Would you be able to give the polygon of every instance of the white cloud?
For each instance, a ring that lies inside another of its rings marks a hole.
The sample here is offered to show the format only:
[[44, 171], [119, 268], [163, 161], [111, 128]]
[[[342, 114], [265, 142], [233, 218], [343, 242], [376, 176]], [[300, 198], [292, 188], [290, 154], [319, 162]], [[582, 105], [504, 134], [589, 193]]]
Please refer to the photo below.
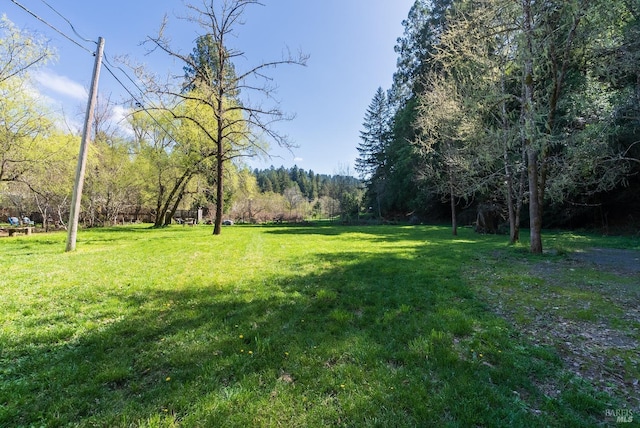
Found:
[[83, 86], [64, 76], [60, 76], [49, 70], [42, 70], [34, 73], [34, 78], [42, 87], [54, 92], [72, 98], [72, 99], [86, 101], [88, 96], [88, 92]]
[[113, 113], [113, 121], [117, 123], [126, 123], [126, 117], [129, 113], [128, 109], [127, 109], [120, 105], [116, 105], [112, 107]]
[[303, 162], [304, 160], [303, 158], [299, 157], [295, 157], [294, 160], [294, 162]]
[[133, 136], [133, 130], [127, 121], [127, 117], [130, 113], [130, 111], [124, 107], [120, 105], [115, 105], [113, 108], [113, 116], [112, 120], [116, 123], [121, 132], [128, 136]]

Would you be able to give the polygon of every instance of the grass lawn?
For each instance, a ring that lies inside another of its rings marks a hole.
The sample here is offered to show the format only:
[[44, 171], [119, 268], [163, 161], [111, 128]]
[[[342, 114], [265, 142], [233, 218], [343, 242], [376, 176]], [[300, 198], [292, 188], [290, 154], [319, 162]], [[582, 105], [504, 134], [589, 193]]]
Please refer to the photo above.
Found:
[[[482, 236], [463, 228], [455, 239], [447, 228], [430, 226], [308, 227], [228, 227], [216, 238], [209, 227], [172, 227], [156, 231], [140, 226], [80, 231], [76, 253], [64, 253], [65, 233], [0, 238], [0, 426], [200, 427], [241, 426], [325, 427], [497, 426], [514, 427], [561, 426], [603, 426], [615, 424], [615, 410], [630, 408], [638, 421], [637, 392], [639, 325], [637, 308], [640, 284], [636, 275], [602, 271], [593, 266], [568, 260], [568, 255], [595, 246], [640, 250], [640, 240], [559, 233], [545, 234], [545, 244], [557, 250], [546, 256], [530, 256], [524, 246], [507, 246], [505, 237]], [[561, 345], [579, 339], [568, 330], [550, 336], [545, 331], [564, 322], [579, 326], [600, 326], [621, 339], [578, 360], [572, 347]], [[610, 372], [598, 375], [598, 356]], [[592, 365], [590, 370], [574, 367], [575, 361]]]

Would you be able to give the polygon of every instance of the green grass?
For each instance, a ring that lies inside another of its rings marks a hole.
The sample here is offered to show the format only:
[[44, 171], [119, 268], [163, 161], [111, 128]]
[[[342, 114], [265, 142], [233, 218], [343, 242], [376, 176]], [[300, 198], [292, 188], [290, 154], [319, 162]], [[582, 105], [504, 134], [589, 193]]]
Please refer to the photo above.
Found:
[[[447, 228], [383, 226], [357, 227], [231, 227], [215, 238], [206, 227], [155, 229], [132, 227], [80, 231], [77, 252], [64, 254], [65, 234], [55, 233], [2, 239], [0, 271], [0, 426], [97, 426], [114, 427], [284, 426], [289, 427], [368, 426], [596, 426], [605, 422], [604, 411], [621, 405], [616, 397], [596, 392], [591, 384], [568, 374], [555, 347], [532, 343], [496, 312], [478, 290], [479, 278], [467, 274], [471, 266], [484, 263], [497, 251], [509, 257], [490, 266], [500, 277], [495, 286], [507, 288], [530, 280], [528, 273], [512, 268], [511, 260], [539, 260], [516, 247], [506, 246], [504, 237], [480, 236], [465, 228], [454, 239]], [[571, 250], [608, 242], [604, 238], [556, 233], [544, 238]], [[593, 308], [574, 308], [574, 317], [589, 319], [599, 316]], [[562, 384], [562, 393], [551, 397], [541, 385]], [[636, 243], [623, 240], [611, 245], [637, 249]], [[589, 299], [566, 291], [564, 299]]]

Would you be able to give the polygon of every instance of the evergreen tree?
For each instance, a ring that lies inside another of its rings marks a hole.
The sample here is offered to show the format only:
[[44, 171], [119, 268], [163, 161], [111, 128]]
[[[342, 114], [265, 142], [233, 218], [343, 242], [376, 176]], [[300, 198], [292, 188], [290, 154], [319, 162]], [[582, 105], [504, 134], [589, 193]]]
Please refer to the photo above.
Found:
[[363, 125], [364, 129], [360, 134], [361, 141], [357, 148], [359, 155], [356, 161], [355, 168], [365, 182], [367, 189], [368, 198], [370, 203], [375, 203], [379, 216], [381, 216], [381, 202], [385, 192], [384, 186], [387, 173], [385, 166], [387, 149], [391, 136], [391, 119], [387, 97], [380, 86], [376, 92], [373, 99], [366, 112]]
[[446, 19], [448, 11], [453, 7], [453, 0], [416, 0], [409, 12], [407, 19], [402, 22], [404, 33], [402, 37], [398, 38], [395, 50], [398, 55], [397, 66], [397, 71], [394, 75], [394, 84], [393, 93], [401, 101], [406, 101], [421, 92], [421, 78], [433, 65], [431, 59], [439, 43], [440, 38], [446, 27]]
[[[235, 68], [233, 63], [227, 60], [228, 54], [224, 50], [220, 51], [221, 48], [214, 38], [212, 34], [206, 34], [197, 37], [196, 41], [196, 45], [189, 56], [190, 61], [182, 68], [185, 72], [185, 81], [183, 87], [183, 91], [187, 92], [210, 85], [215, 78], [220, 74], [228, 93], [225, 95], [230, 98], [236, 98], [239, 94], [239, 90], [237, 86], [237, 80]], [[224, 62], [223, 69], [219, 74], [220, 62]]]
[[436, 52], [441, 37], [446, 27], [446, 17], [453, 4], [453, 0], [416, 0], [409, 12], [407, 19], [403, 21], [404, 33], [397, 41], [395, 49], [398, 55], [397, 70], [393, 77], [393, 85], [386, 98], [392, 117], [390, 124], [392, 130], [385, 155], [386, 161], [385, 193], [380, 205], [382, 211], [401, 213], [424, 211], [433, 201], [429, 193], [424, 191], [425, 187], [415, 179], [419, 174], [420, 163], [415, 150], [410, 142], [416, 140], [418, 132], [415, 124], [417, 116], [418, 95], [423, 92], [423, 76], [436, 67], [433, 57]]

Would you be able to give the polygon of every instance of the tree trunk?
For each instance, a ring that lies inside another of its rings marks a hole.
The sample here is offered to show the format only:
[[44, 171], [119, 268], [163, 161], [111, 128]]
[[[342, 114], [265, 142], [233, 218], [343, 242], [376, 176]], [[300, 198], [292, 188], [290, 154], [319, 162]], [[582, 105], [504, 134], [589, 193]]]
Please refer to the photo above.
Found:
[[505, 165], [505, 169], [507, 193], [507, 202], [509, 223], [510, 233], [510, 244], [514, 244], [518, 242], [519, 238], [517, 231], [516, 212], [514, 204], [513, 180], [511, 168], [508, 159], [508, 154], [505, 147], [504, 159]]
[[[519, 240], [519, 217], [515, 214], [519, 213], [516, 209], [514, 203], [514, 199], [513, 176], [513, 170], [509, 160], [509, 132], [510, 128], [506, 108], [506, 101], [503, 101], [501, 107], [502, 130], [504, 138], [503, 140], [504, 152], [505, 179], [507, 190], [507, 200], [510, 236], [510, 244], [516, 244]], [[504, 97], [506, 93], [504, 74], [501, 77], [501, 92]]]
[[48, 209], [46, 206], [44, 209], [40, 209], [39, 207], [39, 210], [42, 216], [43, 222], [43, 227], [45, 231], [45, 232], [49, 232], [48, 210]]
[[159, 184], [159, 191], [156, 203], [156, 217], [154, 223], [154, 228], [158, 228], [162, 226], [164, 220], [162, 218], [163, 215], [162, 210], [162, 202], [164, 194], [165, 187], [161, 184]]
[[[214, 227], [213, 235], [220, 235], [221, 231], [222, 219], [224, 202], [223, 185], [223, 159], [219, 147], [219, 151], [217, 157], [217, 172], [216, 195], [216, 211]], [[219, 146], [223, 146], [220, 143]]]
[[529, 188], [529, 204], [530, 226], [530, 251], [535, 254], [539, 254], [542, 253], [541, 231], [541, 206], [539, 198], [538, 175], [538, 170], [537, 151], [530, 147], [527, 152]]
[[183, 198], [186, 191], [186, 188], [190, 180], [190, 179], [185, 181], [177, 195], [175, 202], [171, 208], [168, 217], [165, 213], [164, 218], [164, 226], [168, 226], [171, 224], [171, 220], [174, 216], [180, 203]]
[[227, 59], [222, 48], [224, 45], [223, 41], [224, 33], [221, 33], [219, 40], [219, 49], [217, 49], [218, 59], [218, 67], [216, 71], [217, 92], [216, 109], [215, 113], [217, 125], [216, 138], [216, 164], [217, 168], [216, 175], [217, 179], [216, 188], [216, 211], [213, 235], [220, 235], [221, 231], [224, 200], [224, 188], [223, 184], [224, 174], [224, 161], [225, 157], [224, 144], [225, 129], [227, 112], [225, 110], [224, 101], [227, 96], [224, 83], [225, 79], [224, 73], [227, 65], [226, 63]]
[[[523, 167], [521, 170], [519, 182], [518, 192], [516, 201], [515, 213], [516, 225], [515, 234], [519, 243], [520, 237], [520, 225], [521, 213], [524, 200], [524, 196], [527, 180], [527, 170]], [[522, 166], [526, 165], [526, 153], [523, 149], [522, 156]]]
[[[518, 188], [517, 192], [515, 191], [514, 170], [513, 165], [509, 162], [507, 149], [505, 145], [504, 160], [507, 192], [508, 220], [509, 218], [510, 236], [510, 244], [514, 244], [520, 242], [520, 226], [521, 210], [523, 202], [524, 193], [527, 177], [527, 171], [524, 169], [522, 170], [517, 184]], [[526, 152], [522, 154], [523, 163], [526, 164]]]
[[534, 147], [533, 140], [535, 136], [534, 87], [533, 62], [533, 42], [532, 13], [531, 8], [532, 0], [522, 0], [522, 5], [524, 16], [525, 51], [524, 64], [524, 97], [523, 101], [524, 137], [524, 143], [527, 156], [527, 168], [529, 187], [530, 241], [530, 251], [535, 254], [542, 254], [541, 228], [542, 220], [542, 214], [539, 190], [538, 163], [538, 148]]
[[154, 227], [160, 227], [164, 225], [168, 225], [166, 221], [166, 215], [170, 208], [172, 202], [176, 197], [179, 201], [182, 197], [181, 193], [183, 192], [194, 173], [188, 169], [179, 179], [177, 179], [173, 186], [171, 191], [167, 197], [165, 201], [157, 215], [156, 220]]
[[450, 170], [449, 176], [450, 192], [451, 215], [452, 217], [452, 236], [458, 236], [457, 227], [456, 204], [455, 197], [455, 192], [453, 179], [453, 175]]

